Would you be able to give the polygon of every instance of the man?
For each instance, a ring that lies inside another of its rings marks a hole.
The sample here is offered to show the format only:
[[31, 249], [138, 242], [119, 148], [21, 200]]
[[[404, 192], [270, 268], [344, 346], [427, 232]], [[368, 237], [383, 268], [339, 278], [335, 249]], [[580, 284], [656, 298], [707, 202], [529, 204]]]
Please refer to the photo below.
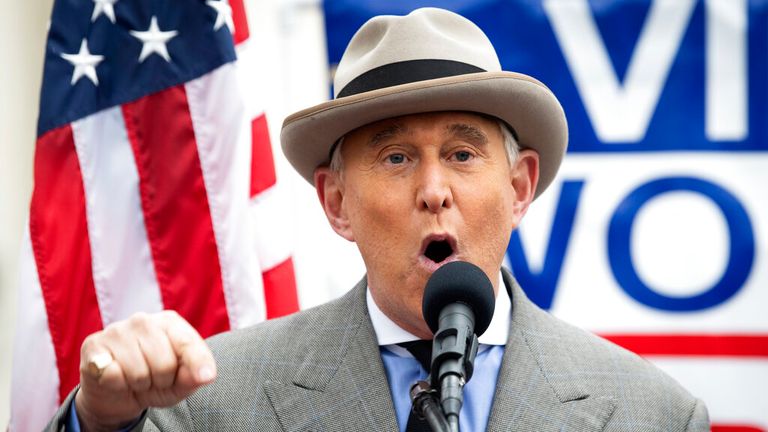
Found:
[[420, 312], [425, 281], [439, 267], [456, 259], [474, 263], [491, 279], [498, 302], [489, 330], [482, 336], [473, 379], [466, 385], [461, 430], [708, 431], [706, 407], [664, 374], [632, 354], [559, 321], [533, 306], [508, 272], [500, 270], [507, 243], [532, 201], [552, 182], [566, 148], [568, 126], [555, 95], [533, 78], [501, 70], [495, 51], [480, 28], [452, 12], [427, 7], [403, 17], [383, 16], [370, 20], [355, 34], [336, 72], [334, 100], [289, 116], [283, 125], [282, 142], [286, 156], [301, 175], [313, 184], [333, 230], [358, 246], [368, 275], [342, 299], [289, 317], [211, 338], [207, 344], [176, 314], [139, 315], [87, 338], [81, 350], [81, 386], [68, 398], [50, 428], [81, 428], [88, 430], [148, 429], [177, 430], [420, 430], [419, 420], [409, 414], [408, 385], [427, 374], [410, 353], [396, 344], [433, 337]]

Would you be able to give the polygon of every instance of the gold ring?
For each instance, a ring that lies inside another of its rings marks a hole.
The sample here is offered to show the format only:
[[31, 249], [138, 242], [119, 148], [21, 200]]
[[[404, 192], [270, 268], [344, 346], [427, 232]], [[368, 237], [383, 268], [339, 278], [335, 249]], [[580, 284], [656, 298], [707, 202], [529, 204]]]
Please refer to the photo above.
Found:
[[104, 352], [92, 355], [88, 361], [87, 367], [90, 373], [97, 379], [101, 377], [104, 371], [113, 361], [113, 357], [109, 353]]

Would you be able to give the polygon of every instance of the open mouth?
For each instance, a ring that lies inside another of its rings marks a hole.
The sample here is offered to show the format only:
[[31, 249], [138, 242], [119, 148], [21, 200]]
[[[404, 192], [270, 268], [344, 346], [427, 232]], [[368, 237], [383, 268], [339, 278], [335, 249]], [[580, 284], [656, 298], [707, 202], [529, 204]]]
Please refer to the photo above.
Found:
[[429, 242], [424, 252], [424, 256], [430, 260], [436, 263], [440, 263], [453, 254], [454, 249], [448, 240], [443, 239], [441, 240], [433, 240]]

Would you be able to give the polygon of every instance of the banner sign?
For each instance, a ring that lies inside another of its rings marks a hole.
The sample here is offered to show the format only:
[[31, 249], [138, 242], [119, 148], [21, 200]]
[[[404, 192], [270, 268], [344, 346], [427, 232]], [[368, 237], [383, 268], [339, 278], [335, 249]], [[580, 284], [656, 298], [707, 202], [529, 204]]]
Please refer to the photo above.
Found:
[[504, 70], [521, 72], [539, 79], [555, 93], [565, 109], [570, 131], [568, 154], [554, 185], [533, 204], [521, 228], [514, 233], [508, 248], [508, 263], [532, 300], [561, 318], [595, 332], [650, 359], [707, 403], [715, 431], [768, 431], [768, 312], [768, 121], [768, 2], [755, 0], [456, 0], [443, 2], [371, 0], [325, 0], [329, 65], [333, 68], [356, 29], [375, 14], [406, 14], [417, 7], [438, 6], [460, 13], [482, 27], [496, 48]]

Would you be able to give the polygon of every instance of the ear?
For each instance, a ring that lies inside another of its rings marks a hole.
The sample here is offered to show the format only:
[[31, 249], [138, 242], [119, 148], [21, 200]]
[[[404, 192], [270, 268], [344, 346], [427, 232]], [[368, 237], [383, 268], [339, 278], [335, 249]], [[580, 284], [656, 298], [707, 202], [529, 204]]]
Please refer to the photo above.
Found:
[[539, 177], [539, 155], [536, 151], [529, 149], [525, 149], [520, 151], [519, 155], [510, 172], [510, 179], [514, 194], [513, 215], [513, 226], [516, 228], [520, 223], [534, 197]]
[[334, 172], [328, 167], [318, 167], [314, 173], [314, 182], [317, 194], [324, 211], [329, 222], [334, 231], [342, 237], [349, 241], [354, 241], [354, 237], [351, 228], [350, 223], [343, 206], [344, 192], [343, 183], [339, 174]]

